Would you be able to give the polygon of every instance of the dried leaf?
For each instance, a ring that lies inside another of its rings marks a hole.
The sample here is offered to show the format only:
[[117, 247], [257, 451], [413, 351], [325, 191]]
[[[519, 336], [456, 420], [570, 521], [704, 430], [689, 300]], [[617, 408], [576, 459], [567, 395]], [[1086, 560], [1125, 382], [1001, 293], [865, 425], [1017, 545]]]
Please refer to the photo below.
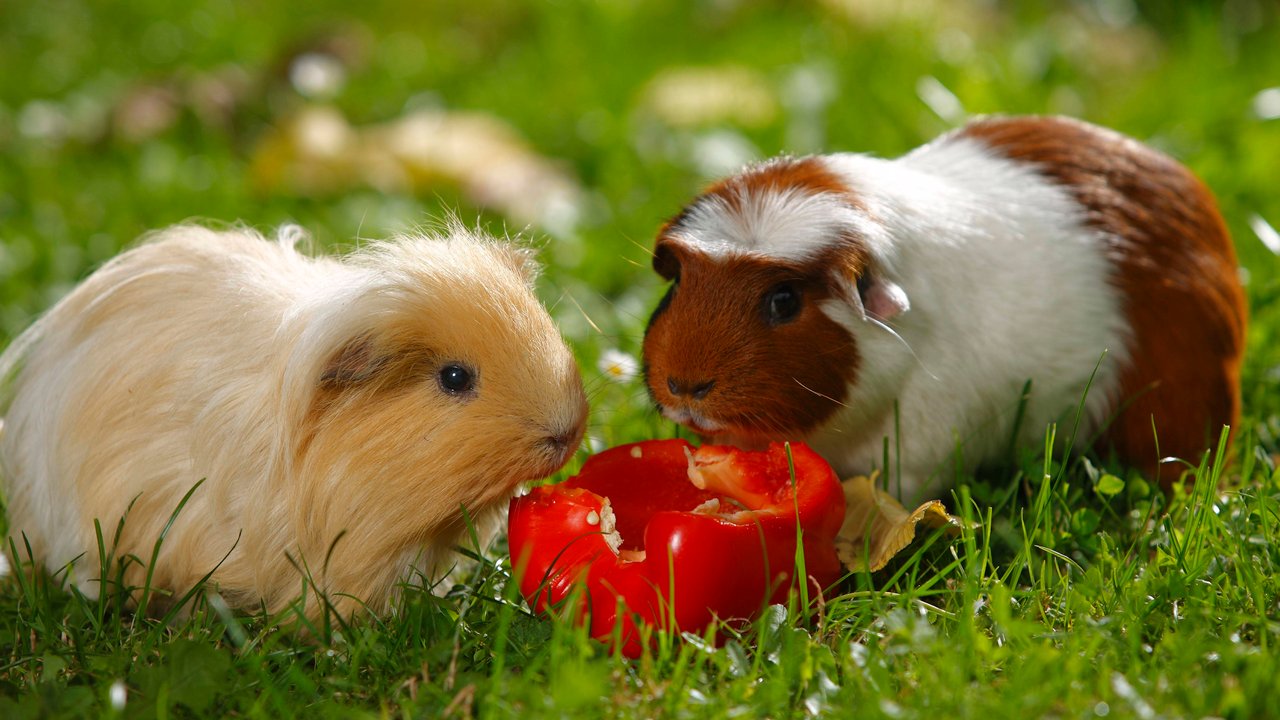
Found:
[[844, 480], [843, 485], [847, 505], [845, 520], [836, 539], [837, 552], [841, 560], [849, 571], [876, 571], [882, 568], [915, 538], [917, 526], [923, 525], [927, 528], [949, 527], [957, 533], [963, 525], [961, 520], [949, 514], [940, 501], [929, 501], [909, 512], [892, 496], [875, 487], [877, 472], [868, 477], [860, 476]]
[[748, 127], [763, 127], [773, 122], [778, 114], [778, 101], [766, 78], [753, 70], [737, 66], [669, 69], [658, 74], [647, 86], [642, 103], [649, 111], [669, 125], [677, 127], [691, 127], [732, 123]]
[[388, 192], [430, 193], [439, 184], [455, 184], [474, 204], [493, 208], [520, 224], [536, 224], [556, 234], [568, 233], [578, 221], [584, 192], [564, 164], [536, 153], [509, 124], [487, 113], [420, 110], [381, 124], [354, 126], [334, 107], [313, 104], [280, 125], [280, 129], [264, 137], [254, 154], [253, 172], [259, 188], [272, 192], [280, 191], [311, 195], [341, 192], [362, 184]]

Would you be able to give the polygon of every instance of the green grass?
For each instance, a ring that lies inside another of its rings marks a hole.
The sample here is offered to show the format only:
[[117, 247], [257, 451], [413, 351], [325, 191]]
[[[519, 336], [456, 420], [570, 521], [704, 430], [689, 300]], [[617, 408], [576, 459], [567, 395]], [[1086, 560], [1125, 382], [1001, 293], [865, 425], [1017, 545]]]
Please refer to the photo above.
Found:
[[[650, 411], [639, 383], [606, 381], [595, 366], [605, 349], [637, 353], [645, 319], [660, 290], [645, 250], [658, 226], [709, 178], [698, 153], [726, 141], [767, 156], [782, 151], [853, 150], [893, 156], [958, 122], [941, 86], [968, 112], [1065, 112], [1116, 128], [1170, 151], [1199, 173], [1217, 193], [1246, 270], [1252, 315], [1243, 387], [1246, 415], [1231, 456], [1202, 462], [1183, 491], [1167, 499], [1123, 468], [1021, 448], [1016, 464], [961, 478], [949, 506], [981, 524], [958, 539], [928, 537], [883, 572], [853, 578], [813, 616], [780, 608], [720, 648], [693, 637], [662, 644], [654, 655], [634, 662], [612, 656], [569, 624], [534, 617], [516, 597], [501, 547], [483, 551], [476, 570], [444, 597], [410, 590], [393, 616], [313, 629], [308, 640], [287, 628], [290, 616], [233, 615], [214, 601], [169, 624], [132, 615], [111, 595], [95, 601], [61, 591], [45, 576], [0, 581], [0, 717], [159, 716], [631, 716], [1108, 717], [1274, 717], [1280, 634], [1280, 483], [1272, 458], [1280, 449], [1280, 280], [1276, 260], [1249, 228], [1254, 214], [1280, 226], [1280, 121], [1255, 115], [1253, 98], [1280, 78], [1277, 10], [1264, 2], [939, 3], [926, 11], [852, 19], [837, 7], [880, 3], [678, 2], [317, 2], [300, 5], [54, 0], [0, 5], [0, 338], [11, 338], [77, 280], [144, 231], [189, 218], [242, 219], [264, 229], [293, 219], [331, 246], [405, 230], [453, 208], [499, 232], [511, 223], [446, 183], [412, 194], [360, 187], [315, 197], [254, 184], [253, 157], [260, 138], [305, 104], [279, 68], [285, 54], [323, 36], [354, 48], [346, 83], [332, 101], [354, 124], [387, 121], [421, 104], [490, 112], [512, 124], [540, 153], [561, 160], [587, 191], [582, 224], [553, 236], [530, 227], [548, 266], [540, 290], [582, 361], [592, 398], [592, 437], [603, 446], [674, 433]], [[663, 69], [733, 65], [753, 70], [776, 102], [772, 116], [676, 128], [657, 119], [645, 102], [648, 85]], [[106, 118], [138, 86], [191, 89], [233, 63], [244, 80], [240, 100], [219, 122], [185, 102], [168, 128], [137, 141], [110, 131]], [[112, 706], [113, 685], [128, 698], [121, 712]]]

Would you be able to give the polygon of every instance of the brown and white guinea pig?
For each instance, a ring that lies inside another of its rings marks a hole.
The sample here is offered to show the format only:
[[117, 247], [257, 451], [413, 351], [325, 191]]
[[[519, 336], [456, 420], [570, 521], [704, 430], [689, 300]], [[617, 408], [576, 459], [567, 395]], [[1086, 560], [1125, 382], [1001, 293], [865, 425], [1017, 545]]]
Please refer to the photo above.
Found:
[[[525, 250], [469, 232], [454, 222], [441, 237], [414, 236], [370, 243], [342, 259], [305, 257], [293, 248], [302, 231], [286, 226], [272, 242], [251, 231], [178, 226], [160, 232], [101, 267], [16, 340], [0, 360], [0, 378], [9, 378], [0, 451], [11, 535], [25, 560], [27, 542], [36, 560], [55, 573], [71, 562], [70, 579], [89, 594], [98, 592], [99, 556], [95, 519], [109, 550], [118, 524], [124, 518], [114, 557], [136, 556], [144, 562], [184, 495], [203, 478], [166, 536], [155, 565], [152, 586], [181, 593], [208, 573], [231, 605], [279, 609], [298, 597], [303, 581], [289, 558], [304, 566], [341, 613], [364, 604], [385, 610], [400, 582], [446, 569], [456, 559], [449, 550], [467, 531], [463, 507], [481, 528], [494, 524], [519, 482], [547, 476], [562, 466], [580, 443], [586, 420], [585, 396], [575, 360], [532, 290], [536, 266]], [[134, 562], [124, 579], [140, 587], [146, 573]]]
[[[904, 496], [935, 495], [953, 473], [957, 445], [963, 468], [1002, 456], [1020, 427], [1020, 441], [1043, 443], [1047, 423], [1065, 419], [1059, 439], [1070, 434], [1075, 407], [1085, 399], [1076, 445], [1096, 439], [1097, 450], [1154, 473], [1162, 456], [1178, 456], [1194, 462], [1239, 415], [1239, 378], [1246, 310], [1231, 241], [1209, 190], [1180, 163], [1132, 139], [1079, 121], [1052, 117], [981, 118], [893, 161], [848, 153], [769, 160], [713, 185], [664, 226], [656, 241], [653, 268], [672, 283], [650, 320], [643, 347], [647, 386], [663, 414], [715, 442], [753, 446], [767, 439], [806, 440], [846, 476], [883, 465], [886, 438], [899, 443]], [[1033, 381], [1025, 416], [1018, 420], [1021, 389]]]

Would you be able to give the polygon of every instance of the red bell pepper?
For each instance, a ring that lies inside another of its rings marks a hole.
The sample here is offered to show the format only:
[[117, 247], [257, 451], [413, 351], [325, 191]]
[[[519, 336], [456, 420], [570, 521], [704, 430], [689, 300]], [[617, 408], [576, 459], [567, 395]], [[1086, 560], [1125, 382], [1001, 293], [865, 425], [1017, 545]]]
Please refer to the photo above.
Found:
[[539, 487], [510, 503], [508, 543], [521, 592], [537, 612], [565, 601], [577, 583], [585, 587], [570, 611], [576, 617], [589, 616], [591, 636], [604, 640], [619, 636], [624, 654], [634, 657], [641, 653], [637, 621], [668, 630], [702, 632], [716, 619], [753, 618], [769, 603], [783, 603], [795, 583], [797, 520], [803, 532], [805, 571], [823, 588], [833, 584], [843, 572], [833, 542], [846, 514], [841, 484], [828, 464], [804, 444], [790, 444], [795, 480], [793, 485], [785, 444], [773, 443], [766, 451], [752, 452], [721, 446], [694, 447], [679, 439], [647, 441], [613, 448], [589, 458], [578, 475], [561, 484]]

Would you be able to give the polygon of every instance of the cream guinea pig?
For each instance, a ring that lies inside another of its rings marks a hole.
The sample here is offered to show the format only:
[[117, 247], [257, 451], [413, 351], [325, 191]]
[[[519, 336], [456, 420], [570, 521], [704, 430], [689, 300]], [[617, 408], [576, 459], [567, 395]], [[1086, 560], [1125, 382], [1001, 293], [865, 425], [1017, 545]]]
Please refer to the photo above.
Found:
[[[1246, 311], [1232, 243], [1206, 186], [1176, 161], [1128, 137], [1079, 121], [1053, 117], [992, 117], [975, 121], [895, 160], [840, 154], [769, 160], [713, 185], [660, 229], [652, 265], [671, 285], [650, 319], [644, 343], [645, 382], [663, 414], [714, 442], [753, 446], [770, 439], [806, 440], [845, 476], [882, 466], [888, 437], [891, 464], [899, 449], [904, 497], [935, 496], [959, 467], [1005, 456], [1012, 441], [1043, 444], [1047, 422], [1062, 421], [1058, 440], [1070, 436], [1077, 406], [1085, 399], [1076, 442], [1171, 481], [1177, 471], [1158, 467], [1161, 457], [1178, 456], [1194, 463], [1239, 416], [1239, 379]], [[1033, 381], [1023, 417], [1018, 413], [1026, 381]]]
[[463, 507], [481, 529], [494, 525], [519, 482], [548, 476], [563, 465], [580, 443], [588, 410], [576, 362], [532, 290], [536, 267], [525, 250], [466, 231], [454, 222], [441, 237], [415, 236], [368, 244], [343, 258], [307, 257], [293, 248], [303, 231], [286, 226], [272, 242], [251, 231], [178, 226], [157, 233], [92, 274], [16, 340], [0, 359], [0, 378], [8, 378], [0, 459], [8, 506], [9, 532], [25, 560], [24, 542], [51, 573], [73, 562], [69, 579], [89, 594], [99, 591], [99, 553], [94, 521], [99, 521], [108, 549], [123, 517], [115, 558], [135, 555], [124, 582], [140, 588], [156, 539], [185, 494], [203, 479], [165, 537], [151, 585], [180, 595], [208, 573], [230, 605], [281, 609], [299, 596], [303, 581], [292, 563], [304, 565], [338, 611], [348, 614], [363, 604], [384, 611], [400, 583], [446, 570], [457, 559], [450, 550], [467, 533]]

